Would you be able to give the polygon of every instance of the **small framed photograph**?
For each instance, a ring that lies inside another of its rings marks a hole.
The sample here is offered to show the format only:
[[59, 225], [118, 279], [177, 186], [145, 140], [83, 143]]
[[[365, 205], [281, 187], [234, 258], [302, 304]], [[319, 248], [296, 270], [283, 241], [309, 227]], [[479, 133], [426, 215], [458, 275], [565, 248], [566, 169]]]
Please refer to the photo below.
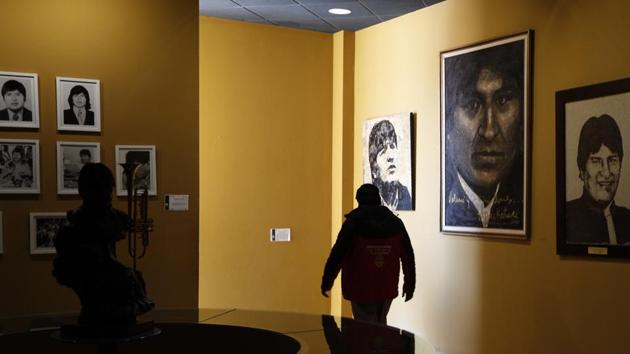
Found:
[[0, 72], [0, 90], [2, 96], [0, 100], [0, 127], [17, 128], [39, 128], [38, 83], [38, 74], [28, 73]]
[[623, 159], [630, 155], [630, 78], [575, 88], [556, 92], [556, 130], [557, 242], [557, 254], [562, 255], [587, 256], [630, 259], [630, 170], [624, 169]]
[[531, 60], [532, 31], [522, 33], [441, 53], [441, 214], [440, 232], [489, 237], [511, 238], [524, 240], [528, 238], [529, 223], [530, 127]]
[[78, 180], [81, 169], [86, 163], [95, 163], [100, 162], [100, 144], [96, 142], [67, 142], [59, 141], [57, 144], [57, 184], [58, 194], [78, 194]]
[[381, 194], [382, 204], [394, 211], [407, 211], [414, 210], [413, 177], [413, 151], [412, 112], [405, 112], [366, 120], [363, 125], [362, 143], [363, 147], [363, 181], [377, 186]]
[[31, 254], [55, 254], [54, 240], [57, 233], [61, 226], [67, 224], [67, 216], [65, 212], [32, 212], [30, 215], [30, 250]]
[[57, 121], [58, 130], [65, 131], [101, 132], [100, 87], [100, 80], [57, 77], [56, 81], [57, 91]]
[[40, 192], [39, 173], [39, 140], [0, 139], [0, 194], [36, 194]]
[[136, 188], [143, 189], [147, 188], [149, 196], [157, 196], [156, 159], [156, 149], [154, 145], [116, 145], [115, 151], [117, 196], [127, 196], [126, 178], [123, 173], [122, 163], [138, 163], [140, 166], [136, 174], [135, 184]]

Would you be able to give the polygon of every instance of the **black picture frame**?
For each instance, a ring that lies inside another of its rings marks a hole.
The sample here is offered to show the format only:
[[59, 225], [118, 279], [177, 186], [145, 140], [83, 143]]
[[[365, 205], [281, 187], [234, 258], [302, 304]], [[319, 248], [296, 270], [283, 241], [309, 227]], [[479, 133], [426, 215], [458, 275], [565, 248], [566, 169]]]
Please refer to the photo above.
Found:
[[[579, 256], [609, 258], [630, 258], [630, 209], [625, 208], [630, 205], [630, 178], [623, 178], [623, 156], [630, 152], [630, 78], [617, 80], [569, 89], [556, 92], [556, 226], [557, 254], [567, 256]], [[619, 148], [601, 149], [607, 145], [616, 145], [613, 125], [618, 127], [622, 144], [621, 151], [627, 151], [615, 161], [614, 155]], [[615, 232], [613, 236], [609, 232], [608, 220], [603, 214], [607, 207], [611, 211], [609, 219], [613, 221]], [[591, 167], [601, 165], [604, 172], [595, 174], [595, 179], [591, 179], [594, 172]], [[606, 159], [600, 159], [600, 151], [604, 151], [608, 154]], [[588, 153], [593, 150], [595, 145], [600, 146], [598, 152]], [[596, 187], [585, 187], [585, 179], [587, 185]], [[584, 147], [580, 149], [580, 140]]]
[[[440, 114], [441, 118], [440, 193], [440, 229], [441, 233], [523, 240], [528, 240], [530, 227], [532, 92], [534, 31], [528, 31], [478, 43], [440, 53]], [[489, 107], [482, 98], [494, 103], [500, 97], [506, 97], [514, 115], [520, 114], [511, 126], [502, 128], [506, 133], [502, 143], [487, 143], [483, 149], [474, 143], [481, 124], [480, 119], [473, 123], [480, 126], [468, 129], [454, 119], [465, 103], [460, 97], [475, 97], [480, 100], [475, 110], [475, 117], [481, 111], [489, 111]], [[498, 77], [501, 83], [492, 95], [484, 98], [479, 88], [484, 70], [487, 75]], [[482, 178], [481, 165], [488, 171]], [[486, 195], [477, 187], [484, 184]], [[504, 141], [517, 141], [512, 146]]]

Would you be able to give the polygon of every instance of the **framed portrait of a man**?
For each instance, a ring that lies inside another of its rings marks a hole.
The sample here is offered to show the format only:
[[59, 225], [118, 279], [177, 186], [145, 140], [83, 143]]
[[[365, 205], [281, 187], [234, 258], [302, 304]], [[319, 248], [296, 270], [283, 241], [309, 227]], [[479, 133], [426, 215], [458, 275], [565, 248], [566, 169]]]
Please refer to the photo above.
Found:
[[54, 239], [61, 226], [67, 224], [67, 216], [65, 212], [32, 212], [30, 215], [30, 254], [52, 254], [56, 253], [54, 245]]
[[115, 149], [116, 173], [116, 188], [118, 196], [125, 196], [128, 194], [127, 189], [127, 181], [121, 164], [126, 163], [134, 163], [139, 165], [136, 172], [134, 182], [135, 188], [141, 192], [147, 190], [149, 196], [157, 196], [156, 149], [154, 145], [116, 145]]
[[596, 256], [623, 258], [630, 258], [630, 180], [627, 175], [630, 172], [623, 168], [624, 157], [630, 155], [630, 78], [565, 90], [556, 92], [556, 166], [557, 188], [557, 253], [561, 255]]
[[38, 75], [32, 73], [0, 72], [0, 92], [2, 97], [0, 99], [0, 127], [15, 128], [39, 128], [38, 84]]
[[57, 126], [59, 131], [70, 131], [101, 132], [100, 86], [100, 80], [85, 79], [62, 77], [56, 77], [57, 99]]
[[57, 188], [58, 194], [78, 194], [78, 184], [79, 174], [83, 166], [87, 163], [95, 163], [100, 162], [100, 144], [96, 142], [69, 142], [59, 141], [57, 144]]
[[0, 194], [38, 194], [40, 189], [39, 174], [39, 140], [0, 139]]
[[378, 187], [381, 197], [381, 203], [394, 211], [403, 211], [414, 210], [413, 173], [412, 148], [413, 150], [412, 113], [408, 112], [365, 120], [363, 127], [362, 137], [363, 159], [363, 183], [371, 183]]
[[533, 32], [519, 34], [441, 53], [441, 232], [446, 233], [524, 239], [528, 238], [530, 139], [530, 92], [531, 62], [530, 57]]

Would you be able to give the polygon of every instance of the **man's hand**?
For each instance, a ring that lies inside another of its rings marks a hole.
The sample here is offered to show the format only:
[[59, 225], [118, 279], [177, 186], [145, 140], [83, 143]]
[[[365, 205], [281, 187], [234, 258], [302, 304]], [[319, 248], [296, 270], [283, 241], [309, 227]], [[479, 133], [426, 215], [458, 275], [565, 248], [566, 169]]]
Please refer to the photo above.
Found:
[[321, 292], [321, 293], [324, 297], [329, 298], [330, 294], [330, 290], [324, 290], [322, 287]]

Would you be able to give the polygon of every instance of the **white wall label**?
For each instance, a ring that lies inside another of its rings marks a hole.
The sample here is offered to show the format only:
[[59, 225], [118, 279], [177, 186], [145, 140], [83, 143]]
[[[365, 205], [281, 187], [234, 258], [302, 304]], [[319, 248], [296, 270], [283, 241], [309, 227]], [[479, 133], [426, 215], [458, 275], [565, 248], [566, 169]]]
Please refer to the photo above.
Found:
[[608, 253], [608, 248], [604, 247], [588, 247], [588, 254], [595, 255], [607, 255]]
[[189, 210], [189, 195], [165, 195], [165, 209], [172, 211], [185, 211]]
[[270, 229], [270, 241], [273, 242], [289, 242], [291, 239], [291, 232], [290, 228], [274, 228]]

